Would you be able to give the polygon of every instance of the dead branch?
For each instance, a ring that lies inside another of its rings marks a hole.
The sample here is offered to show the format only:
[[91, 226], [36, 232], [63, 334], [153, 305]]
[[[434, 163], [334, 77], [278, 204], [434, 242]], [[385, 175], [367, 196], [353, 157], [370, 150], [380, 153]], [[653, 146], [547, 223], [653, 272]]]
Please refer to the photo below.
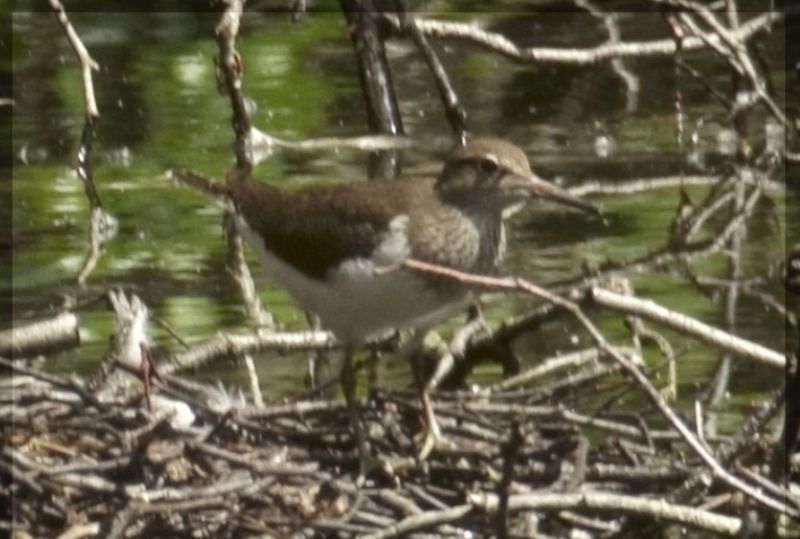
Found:
[[[674, 40], [668, 39], [641, 42], [609, 43], [586, 49], [538, 47], [520, 47], [500, 34], [485, 30], [473, 24], [417, 18], [417, 25], [423, 34], [439, 38], [465, 40], [518, 61], [565, 63], [583, 65], [618, 58], [653, 56], [667, 56], [675, 53], [677, 49]], [[769, 28], [782, 17], [778, 14], [770, 13], [756, 16], [742, 24], [732, 36], [738, 41], [744, 41]], [[688, 36], [683, 41], [682, 46], [684, 51], [700, 49], [706, 45], [700, 37]], [[391, 14], [383, 14], [384, 19], [392, 25], [396, 30], [400, 32], [400, 22], [397, 17]]]
[[599, 348], [611, 357], [636, 383], [655, 406], [664, 416], [683, 439], [712, 470], [715, 476], [733, 488], [774, 511], [784, 511], [800, 518], [800, 511], [788, 507], [785, 503], [765, 495], [758, 489], [744, 482], [724, 469], [715, 458], [697, 438], [670, 407], [642, 372], [626, 358], [617, 352], [607, 341], [603, 335], [576, 304], [519, 278], [500, 279], [473, 275], [411, 259], [405, 261], [404, 266], [416, 270], [445, 276], [463, 283], [490, 289], [523, 292], [540, 298], [550, 302], [572, 314], [576, 319], [589, 333]]
[[91, 123], [100, 116], [95, 97], [93, 84], [92, 71], [99, 71], [99, 64], [92, 58], [79, 36], [70, 22], [63, 6], [59, 0], [49, 0], [50, 6], [54, 11], [80, 63], [83, 83], [85, 108], [87, 121]]
[[[555, 510], [585, 508], [615, 513], [620, 512], [631, 514], [646, 515], [654, 519], [670, 521], [693, 526], [712, 532], [735, 537], [742, 527], [742, 519], [719, 515], [692, 507], [669, 504], [661, 500], [648, 500], [644, 498], [599, 492], [585, 492], [573, 494], [550, 493], [511, 495], [508, 501], [509, 510], [514, 511], [550, 509]], [[497, 511], [498, 503], [497, 495], [485, 493], [477, 493], [469, 495], [469, 500], [473, 505], [491, 513]]]
[[14, 358], [35, 356], [35, 355], [52, 353], [78, 346], [80, 341], [78, 316], [73, 313], [67, 312], [58, 315], [48, 320], [44, 320], [0, 332], [0, 356]]
[[700, 321], [679, 313], [667, 309], [649, 300], [643, 300], [630, 296], [620, 294], [598, 287], [592, 287], [589, 292], [593, 301], [602, 306], [621, 312], [643, 317], [666, 325], [676, 330], [693, 335], [707, 343], [739, 355], [773, 366], [783, 368], [786, 362], [784, 355], [771, 350], [750, 341], [712, 327]]

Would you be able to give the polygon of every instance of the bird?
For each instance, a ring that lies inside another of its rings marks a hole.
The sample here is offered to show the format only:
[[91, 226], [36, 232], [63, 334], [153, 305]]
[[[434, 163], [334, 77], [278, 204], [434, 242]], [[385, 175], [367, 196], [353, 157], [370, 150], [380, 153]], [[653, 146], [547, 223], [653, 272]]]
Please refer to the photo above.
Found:
[[[405, 261], [415, 260], [472, 274], [494, 274], [505, 253], [506, 239], [504, 221], [532, 199], [544, 199], [593, 213], [600, 213], [596, 206], [533, 174], [526, 153], [515, 144], [496, 137], [473, 138], [452, 151], [437, 177], [403, 177], [387, 180], [310, 186], [288, 191], [253, 178], [249, 172], [234, 168], [223, 182], [214, 182], [187, 170], [173, 174], [179, 181], [209, 195], [230, 212], [240, 233], [256, 252], [269, 279], [286, 290], [298, 304], [318, 317], [322, 327], [332, 332], [345, 350], [340, 379], [355, 433], [362, 474], [369, 466], [370, 458], [357, 409], [352, 353], [370, 340], [392, 331], [409, 330], [419, 335], [466, 308], [475, 297], [470, 287], [442, 276], [418, 272], [403, 265]], [[438, 428], [431, 424], [432, 408], [425, 412], [429, 430]]]

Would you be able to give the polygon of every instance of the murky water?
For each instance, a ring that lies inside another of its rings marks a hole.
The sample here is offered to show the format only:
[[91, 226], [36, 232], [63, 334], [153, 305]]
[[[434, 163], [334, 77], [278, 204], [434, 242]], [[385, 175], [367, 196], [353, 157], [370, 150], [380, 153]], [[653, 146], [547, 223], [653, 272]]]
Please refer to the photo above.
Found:
[[[55, 20], [48, 14], [18, 12], [12, 16], [14, 86], [13, 133], [13, 323], [49, 316], [67, 302], [78, 302], [83, 346], [52, 360], [53, 370], [90, 372], [101, 359], [114, 326], [113, 315], [100, 298], [110, 287], [123, 287], [141, 296], [155, 314], [189, 342], [199, 342], [221, 331], [241, 331], [250, 325], [225, 266], [220, 212], [195, 194], [179, 188], [165, 178], [167, 169], [183, 166], [219, 178], [233, 161], [229, 101], [218, 93], [214, 65], [214, 14], [73, 14], [74, 24], [101, 68], [95, 79], [101, 116], [95, 147], [94, 177], [105, 208], [119, 220], [120, 228], [84, 288], [74, 283], [87, 249], [88, 202], [71, 166], [83, 123], [82, 91], [75, 59]], [[677, 143], [674, 66], [666, 57], [626, 62], [641, 84], [638, 96], [627, 95], [623, 82], [604, 64], [582, 67], [516, 63], [474, 46], [448, 41], [438, 49], [467, 112], [472, 132], [506, 137], [525, 148], [537, 173], [567, 186], [593, 180], [618, 184], [649, 177], [719, 173], [729, 165], [719, 146], [720, 126], [708, 121], [697, 131], [698, 143], [693, 159], [690, 138], [700, 119], [725, 113], [702, 86], [685, 74], [680, 78], [686, 129], [682, 147]], [[245, 92], [254, 107], [253, 123], [272, 135], [287, 139], [366, 134], [366, 118], [350, 44], [339, 13], [310, 13], [301, 24], [290, 24], [287, 15], [254, 13], [245, 15], [239, 46], [245, 68]], [[536, 205], [519, 214], [510, 225], [510, 254], [505, 270], [544, 284], [576, 277], [583, 267], [639, 257], [665, 244], [679, 198], [679, 189], [598, 197], [607, 221]], [[403, 152], [404, 170], [434, 169], [447, 152], [451, 134], [426, 67], [408, 41], [391, 41], [388, 49], [406, 130], [419, 147]], [[606, 40], [597, 21], [583, 13], [453, 14], [458, 19], [480, 21], [521, 45], [589, 46]], [[785, 218], [786, 193], [773, 191], [756, 208], [742, 247], [742, 278], [765, 277], [759, 290], [785, 301], [773, 270], [783, 254], [785, 234], [797, 232], [799, 222]], [[367, 154], [351, 150], [280, 151], [258, 167], [256, 175], [274, 184], [289, 185], [360, 180], [366, 176]], [[704, 294], [674, 270], [630, 275], [639, 294], [718, 326], [723, 322], [724, 295]], [[736, 332], [778, 350], [784, 346], [783, 319], [751, 296], [743, 296], [736, 306]], [[719, 355], [694, 341], [677, 338], [681, 398], [689, 403], [710, 378]], [[550, 324], [517, 346], [526, 364], [589, 342], [571, 323]], [[295, 393], [302, 388], [305, 357], [267, 355], [257, 360], [268, 397]], [[736, 360], [730, 391], [742, 402], [779, 383], [783, 374]], [[256, 264], [252, 264], [264, 301], [286, 328], [304, 328], [305, 316], [282, 291], [268, 286]], [[780, 25], [764, 42], [779, 105], [784, 103], [784, 32]], [[625, 39], [667, 37], [657, 15], [629, 14], [620, 18]], [[687, 55], [687, 60], [725, 92], [731, 86], [728, 68], [706, 52]], [[519, 297], [486, 307], [491, 323], [532, 308], [533, 302]], [[208, 367], [197, 376], [244, 382], [243, 369], [228, 363]], [[700, 261], [695, 268], [706, 276], [726, 278], [727, 258], [721, 254]], [[756, 145], [762, 144], [769, 120], [761, 109], [750, 117], [749, 129]], [[180, 348], [161, 325], [152, 325], [152, 337], [163, 352]], [[607, 317], [602, 325], [612, 337], [626, 335], [619, 317]], [[476, 373], [479, 380], [499, 376], [500, 367], [488, 366]], [[695, 203], [704, 197], [708, 187], [686, 188]], [[403, 366], [390, 367], [402, 378]]]

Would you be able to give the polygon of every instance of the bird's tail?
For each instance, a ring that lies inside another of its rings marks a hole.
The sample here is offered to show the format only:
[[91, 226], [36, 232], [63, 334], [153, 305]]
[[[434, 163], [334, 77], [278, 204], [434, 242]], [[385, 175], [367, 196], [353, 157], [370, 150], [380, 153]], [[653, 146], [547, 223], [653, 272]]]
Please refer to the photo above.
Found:
[[225, 207], [231, 204], [230, 190], [226, 183], [213, 181], [192, 171], [186, 170], [174, 170], [170, 172], [170, 176], [177, 181], [182, 184], [200, 192], [213, 199], [217, 203]]

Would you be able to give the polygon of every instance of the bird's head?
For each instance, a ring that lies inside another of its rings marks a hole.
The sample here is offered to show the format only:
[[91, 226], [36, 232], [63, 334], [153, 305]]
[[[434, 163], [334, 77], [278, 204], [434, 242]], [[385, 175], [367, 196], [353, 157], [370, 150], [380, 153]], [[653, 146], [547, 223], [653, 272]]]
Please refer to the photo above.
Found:
[[538, 177], [531, 171], [526, 154], [519, 147], [503, 140], [491, 138], [477, 138], [456, 149], [447, 161], [443, 170], [436, 182], [436, 188], [443, 200], [456, 205], [461, 205], [493, 211], [505, 212], [517, 208], [532, 198], [541, 198], [594, 213], [599, 213], [597, 207], [572, 195], [563, 189]]

